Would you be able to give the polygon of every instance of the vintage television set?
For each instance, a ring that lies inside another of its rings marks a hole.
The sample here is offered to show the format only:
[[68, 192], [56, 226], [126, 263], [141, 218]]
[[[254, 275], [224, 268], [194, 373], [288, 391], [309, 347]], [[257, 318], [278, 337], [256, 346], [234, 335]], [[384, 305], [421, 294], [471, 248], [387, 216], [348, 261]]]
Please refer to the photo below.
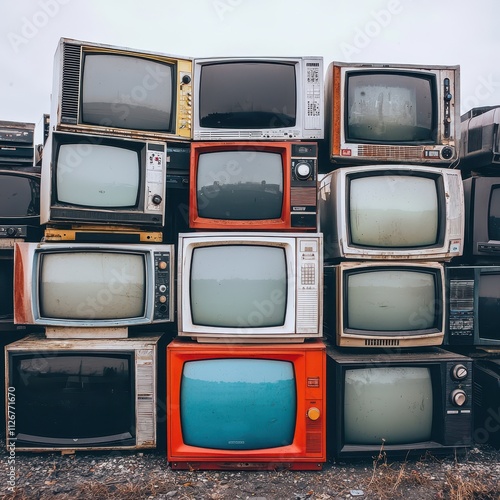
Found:
[[465, 209], [461, 173], [457, 170], [427, 166], [382, 164], [338, 168], [322, 178], [318, 192], [318, 210], [320, 214], [320, 228], [324, 235], [325, 261], [333, 262], [339, 259], [416, 259], [448, 261], [463, 254]]
[[340, 347], [377, 348], [397, 348], [433, 346], [442, 344], [445, 330], [445, 308], [446, 294], [444, 264], [437, 262], [404, 260], [400, 261], [347, 261], [324, 267], [324, 333]]
[[179, 337], [190, 337], [201, 342], [302, 342], [306, 339], [322, 337], [323, 276], [322, 271], [322, 235], [318, 233], [303, 234], [297, 233], [222, 232], [200, 233], [183, 233], [179, 234], [177, 279], [178, 331]]
[[326, 119], [327, 129], [325, 133], [330, 161], [338, 165], [361, 164], [377, 162], [449, 165], [458, 159], [460, 132], [460, 84], [460, 70], [458, 66], [351, 63], [334, 61], [329, 64], [325, 85]]
[[444, 344], [449, 346], [469, 348], [474, 347], [500, 347], [500, 331], [499, 327], [500, 315], [500, 265], [496, 264], [489, 265], [472, 265], [446, 266], [446, 285], [448, 289], [446, 335], [445, 333]]
[[225, 58], [206, 58], [194, 59], [193, 138], [197, 140], [257, 140], [262, 139], [285, 140], [294, 139], [299, 140], [324, 139], [324, 102], [323, 57], [227, 57]]
[[461, 116], [461, 127], [460, 160], [459, 168], [463, 170], [466, 177], [471, 171], [485, 172], [497, 170], [500, 163], [500, 136], [498, 131], [500, 122], [500, 106], [485, 106], [473, 108]]
[[47, 338], [104, 338], [127, 338], [129, 327], [152, 325], [174, 321], [173, 289], [174, 251], [173, 245], [152, 244], [98, 243], [23, 243], [14, 244], [14, 273], [15, 277], [14, 320], [16, 324], [44, 326]]
[[167, 347], [167, 458], [172, 469], [262, 469], [320, 470], [326, 459], [325, 413], [326, 401], [326, 368], [325, 345], [319, 338], [299, 344], [238, 344], [200, 344], [177, 337]]
[[0, 168], [0, 247], [3, 239], [21, 238], [35, 241], [42, 237], [43, 232], [40, 226], [40, 167], [18, 167], [14, 168]]
[[157, 229], [163, 227], [165, 214], [166, 168], [166, 142], [159, 142], [54, 132], [48, 140], [49, 145], [43, 156], [41, 190], [41, 223], [45, 224], [88, 225], [149, 228]]
[[499, 403], [500, 399], [500, 361], [498, 353], [487, 357], [474, 359], [473, 369], [474, 373], [473, 404], [474, 438], [474, 442], [480, 444], [489, 444], [496, 447], [500, 447]]
[[35, 159], [34, 137], [35, 123], [5, 121], [2, 120], [0, 122], [0, 168], [9, 167], [33, 167]]
[[5, 381], [6, 407], [12, 394], [15, 398], [15, 420], [7, 419], [6, 427], [7, 445], [14, 444], [17, 451], [114, 450], [153, 448], [162, 445], [164, 416], [160, 402], [164, 401], [165, 373], [164, 357], [165, 342], [160, 334], [123, 339], [80, 339], [76, 341], [48, 339], [41, 335], [31, 335], [5, 346], [6, 377]]
[[50, 120], [52, 130], [159, 140], [165, 140], [170, 138], [190, 140], [192, 136], [191, 129], [192, 85], [192, 59], [170, 55], [65, 38], [61, 38], [57, 47], [54, 60], [54, 74]]
[[417, 453], [424, 456], [428, 450], [431, 454], [451, 453], [464, 451], [472, 445], [472, 410], [473, 400], [472, 377], [472, 359], [437, 347], [417, 350], [404, 349], [389, 353], [364, 353], [342, 350], [327, 345], [327, 366], [328, 388], [327, 425], [328, 455], [337, 458], [372, 457], [382, 452], [388, 455], [406, 456]]
[[464, 259], [469, 263], [477, 263], [496, 262], [500, 249], [500, 175], [498, 176], [473, 176], [463, 180], [465, 207], [465, 234]]
[[256, 141], [229, 141], [227, 142], [193, 142], [191, 146], [189, 219], [191, 229], [217, 230], [272, 230], [317, 231], [317, 143], [291, 141], [287, 142]]
[[0, 248], [0, 327], [0, 331], [6, 329], [10, 329], [9, 327], [13, 326], [14, 280], [13, 249]]

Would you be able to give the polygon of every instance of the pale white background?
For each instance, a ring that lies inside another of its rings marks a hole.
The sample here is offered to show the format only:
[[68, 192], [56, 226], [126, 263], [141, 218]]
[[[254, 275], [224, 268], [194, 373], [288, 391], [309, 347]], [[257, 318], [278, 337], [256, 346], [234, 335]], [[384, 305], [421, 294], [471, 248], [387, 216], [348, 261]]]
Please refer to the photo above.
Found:
[[290, 56], [303, 55], [323, 56], [325, 68], [333, 61], [461, 65], [461, 114], [475, 106], [500, 105], [500, 31], [497, 26], [500, 15], [500, 1], [494, 0], [345, 0], [23, 0], [12, 1], [3, 0], [0, 4], [0, 120], [25, 121], [37, 124], [37, 137], [40, 142], [43, 113], [49, 113], [54, 51], [60, 36], [69, 38], [192, 57], [256, 55]]

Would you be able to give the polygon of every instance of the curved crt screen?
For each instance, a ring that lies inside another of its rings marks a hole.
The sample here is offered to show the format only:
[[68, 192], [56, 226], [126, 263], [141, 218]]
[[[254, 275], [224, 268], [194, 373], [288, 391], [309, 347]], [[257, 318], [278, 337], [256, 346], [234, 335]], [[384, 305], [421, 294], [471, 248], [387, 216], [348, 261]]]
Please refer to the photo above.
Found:
[[344, 439], [346, 444], [382, 445], [384, 439], [386, 445], [419, 443], [431, 440], [433, 412], [433, 391], [430, 370], [424, 367], [379, 367], [347, 370], [345, 376], [344, 424]]
[[479, 290], [478, 319], [477, 317], [480, 338], [495, 340], [500, 342], [500, 330], [499, 326], [500, 314], [500, 274], [490, 274], [484, 273], [480, 275]]
[[143, 317], [145, 313], [146, 280], [144, 256], [137, 254], [98, 252], [78, 252], [47, 253], [41, 256], [39, 284], [40, 316], [44, 318], [87, 320], [121, 319]]
[[291, 127], [296, 125], [296, 77], [294, 64], [263, 62], [230, 62], [232, 63], [212, 64], [203, 65], [201, 73], [199, 101], [200, 105], [199, 118], [201, 127], [220, 128], [238, 128], [242, 129]]
[[347, 85], [348, 98], [346, 119], [347, 123], [346, 134], [348, 140], [364, 142], [433, 142], [435, 133], [434, 126], [433, 78], [411, 75], [366, 73], [348, 76]]
[[206, 326], [236, 328], [260, 328], [284, 325], [287, 302], [287, 277], [286, 254], [283, 248], [268, 246], [246, 245], [225, 245], [195, 248], [193, 252], [190, 279], [191, 307], [193, 324]]
[[172, 128], [172, 118], [173, 100], [172, 93], [173, 69], [171, 65], [145, 58], [108, 54], [86, 54], [84, 61], [81, 97], [82, 123], [91, 125], [163, 132], [170, 132]]
[[129, 439], [135, 435], [135, 409], [131, 367], [132, 356], [83, 353], [77, 354], [54, 353], [49, 351], [36, 355], [15, 356], [13, 367], [13, 385], [19, 398], [16, 407], [16, 424], [17, 438], [23, 441], [42, 444], [82, 446], [92, 444], [97, 445]]
[[116, 208], [136, 206], [139, 192], [140, 180], [140, 163], [138, 153], [132, 150], [99, 144], [81, 143], [83, 144], [64, 144], [60, 146], [57, 162], [56, 178], [57, 202], [89, 207]]
[[349, 226], [352, 243], [356, 245], [381, 248], [395, 248], [422, 247], [438, 243], [439, 213], [438, 194], [435, 181], [429, 178], [401, 175], [383, 175], [377, 176], [354, 178], [349, 182]]
[[371, 332], [404, 331], [414, 331], [434, 328], [436, 324], [435, 306], [436, 302], [436, 278], [434, 274], [429, 272], [398, 269], [396, 270], [373, 270], [357, 273], [348, 274], [346, 291], [347, 295], [347, 328], [357, 330], [367, 330]]
[[14, 282], [13, 259], [11, 258], [4, 259], [0, 257], [0, 288], [1, 292], [0, 307], [0, 319], [8, 319], [13, 317], [13, 298], [14, 294], [13, 287]]
[[0, 177], [0, 217], [14, 217], [39, 216], [39, 182], [27, 177], [16, 175], [2, 174]]
[[294, 436], [296, 417], [296, 393], [294, 371], [292, 362], [260, 359], [212, 359], [186, 362], [182, 373], [180, 411], [183, 440], [185, 444], [205, 448], [229, 450], [250, 450], [279, 447], [292, 444]]
[[247, 150], [203, 153], [199, 155], [197, 178], [197, 196], [198, 216], [206, 218], [234, 220], [249, 220], [276, 219], [281, 217], [283, 202], [283, 173], [282, 158], [280, 154], [268, 152]]

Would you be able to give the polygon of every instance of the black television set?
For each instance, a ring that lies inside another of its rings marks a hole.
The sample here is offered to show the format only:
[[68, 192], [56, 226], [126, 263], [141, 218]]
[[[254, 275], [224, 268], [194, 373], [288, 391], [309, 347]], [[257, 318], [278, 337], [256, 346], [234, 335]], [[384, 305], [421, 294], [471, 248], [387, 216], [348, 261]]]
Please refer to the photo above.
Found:
[[472, 358], [435, 347], [420, 349], [405, 349], [388, 352], [349, 352], [327, 345], [327, 375], [329, 383], [327, 393], [327, 450], [330, 457], [337, 458], [372, 457], [382, 451], [391, 456], [405, 456], [416, 453], [423, 455], [428, 451], [434, 454], [449, 453], [466, 449], [472, 445]]

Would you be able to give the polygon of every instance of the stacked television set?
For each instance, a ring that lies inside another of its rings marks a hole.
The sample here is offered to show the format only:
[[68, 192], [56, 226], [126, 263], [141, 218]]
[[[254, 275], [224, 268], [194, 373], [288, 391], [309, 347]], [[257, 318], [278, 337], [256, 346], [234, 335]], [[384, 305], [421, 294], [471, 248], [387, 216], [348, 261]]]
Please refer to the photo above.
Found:
[[498, 433], [491, 415], [496, 409], [494, 402], [500, 397], [498, 382], [498, 364], [500, 357], [500, 334], [498, 330], [500, 315], [499, 299], [500, 259], [497, 250], [500, 246], [500, 233], [498, 229], [500, 182], [500, 174], [498, 170], [499, 154], [498, 124], [499, 120], [499, 106], [485, 106], [471, 109], [462, 115], [462, 135], [459, 166], [462, 172], [466, 207], [464, 256], [446, 270], [450, 297], [447, 313], [448, 318], [445, 343], [449, 349], [470, 355], [474, 361], [474, 438], [479, 443], [487, 443], [498, 446]]
[[324, 332], [327, 339], [328, 415], [328, 450], [332, 457], [366, 457], [382, 451], [388, 454], [437, 453], [466, 448], [472, 444], [472, 361], [467, 356], [449, 352], [442, 348], [447, 318], [446, 266], [464, 251], [464, 197], [461, 172], [453, 168], [459, 156], [459, 67], [348, 63], [334, 61], [328, 66], [325, 88], [327, 133], [318, 196], [321, 232], [324, 236]]
[[[16, 278], [13, 305], [14, 323], [38, 332], [5, 347], [7, 384], [24, 395], [24, 406], [17, 408], [18, 428], [7, 438], [16, 440], [16, 448], [24, 450], [131, 449], [152, 448], [164, 445], [164, 411], [160, 419], [159, 411], [165, 399], [165, 342], [171, 337], [175, 316], [175, 244], [163, 239], [166, 217], [166, 171], [168, 143], [188, 145], [191, 138], [190, 122], [192, 62], [189, 58], [62, 38], [55, 52], [52, 106], [42, 160], [39, 194], [39, 218], [44, 230], [41, 240], [33, 242], [15, 242], [13, 272]], [[35, 422], [30, 417], [35, 413], [41, 417]]]
[[237, 57], [194, 59], [193, 131], [189, 176], [189, 231], [179, 233], [177, 261], [178, 336], [167, 347], [167, 458], [173, 469], [301, 469], [320, 470], [326, 459], [325, 415], [326, 373], [325, 346], [322, 341], [322, 236], [317, 229], [318, 140], [323, 139], [323, 108], [322, 57]]

